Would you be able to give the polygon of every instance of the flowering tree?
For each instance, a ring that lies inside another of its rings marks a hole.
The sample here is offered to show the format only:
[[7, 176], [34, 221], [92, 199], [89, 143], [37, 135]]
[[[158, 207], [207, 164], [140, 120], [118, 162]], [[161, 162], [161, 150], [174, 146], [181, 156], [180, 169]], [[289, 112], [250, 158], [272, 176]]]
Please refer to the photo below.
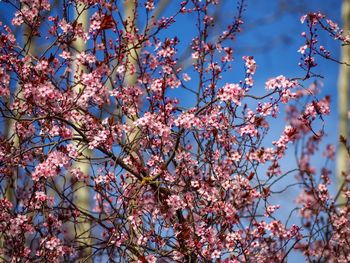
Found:
[[[331, 173], [326, 165], [316, 170], [309, 161], [318, 151], [324, 135], [324, 116], [329, 114], [330, 97], [317, 98], [318, 82], [306, 87], [307, 80], [317, 78], [315, 70], [317, 57], [334, 60], [317, 39], [320, 28], [345, 45], [350, 40], [336, 24], [319, 13], [310, 13], [301, 18], [307, 29], [302, 35], [306, 42], [300, 49], [304, 74], [300, 77], [275, 76], [266, 81], [264, 96], [256, 96], [254, 78], [257, 66], [253, 56], [243, 56], [242, 64], [234, 65], [232, 43], [241, 29], [245, 4], [243, 0], [233, 2], [237, 7], [236, 16], [227, 22], [225, 30], [216, 36], [209, 34], [216, 21], [212, 11], [219, 2], [194, 0], [171, 4], [173, 15], [159, 18], [156, 14], [156, 1], [130, 1], [124, 6], [118, 1], [90, 0], [63, 1], [60, 11], [50, 10], [50, 2], [43, 0], [21, 0], [2, 4], [15, 9], [12, 25], [1, 24], [0, 51], [0, 70], [1, 120], [15, 122], [12, 135], [1, 137], [0, 150], [1, 209], [0, 215], [1, 259], [11, 262], [68, 262], [72, 261], [151, 262], [283, 262], [291, 252], [301, 251], [308, 261], [333, 262], [349, 262], [350, 212], [347, 205], [350, 194], [344, 182], [333, 198], [329, 191]], [[191, 44], [192, 68], [182, 68], [177, 58], [181, 37], [171, 30], [182, 15], [194, 18], [195, 30]], [[16, 39], [13, 29], [25, 25], [30, 28], [29, 39], [48, 43], [44, 49], [32, 54], [26, 44]], [[293, 210], [273, 202], [274, 196], [295, 185], [299, 186], [300, 194]], [[287, 119], [280, 137], [273, 141], [266, 140], [272, 119], [279, 116], [286, 108]], [[287, 149], [295, 144], [297, 161], [293, 170], [284, 171], [282, 165]], [[280, 220], [277, 209], [299, 214], [300, 222], [293, 224]], [[226, 81], [227, 72], [243, 68], [241, 81], [234, 83]], [[91, 195], [90, 206], [79, 202], [81, 187]], [[78, 17], [83, 14], [89, 13], [89, 27], [86, 31]], [[276, 190], [275, 185], [286, 176], [290, 178], [290, 185]], [[327, 160], [334, 158], [334, 146], [328, 145], [324, 152]], [[336, 200], [344, 192], [346, 204], [336, 205]], [[91, 166], [89, 171], [80, 169], [79, 163]], [[350, 151], [345, 136], [341, 142]], [[10, 201], [6, 194], [10, 189], [13, 197]], [[77, 40], [86, 42], [77, 48]]]

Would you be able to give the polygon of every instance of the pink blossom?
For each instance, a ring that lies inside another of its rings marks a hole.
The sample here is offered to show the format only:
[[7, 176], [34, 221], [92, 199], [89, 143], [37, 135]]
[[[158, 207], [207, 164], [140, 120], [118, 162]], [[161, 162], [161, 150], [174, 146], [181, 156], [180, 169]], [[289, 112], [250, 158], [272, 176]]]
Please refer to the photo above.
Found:
[[179, 209], [182, 209], [186, 207], [186, 203], [177, 195], [173, 195], [169, 197], [166, 201], [169, 206], [175, 211]]
[[191, 78], [188, 74], [184, 73], [183, 74], [183, 80], [186, 81], [186, 82], [191, 80]]
[[245, 93], [243, 89], [237, 84], [227, 84], [217, 93], [219, 93], [218, 98], [222, 101], [226, 102], [231, 101], [237, 105], [241, 105], [241, 99], [244, 97]]
[[154, 1], [152, 0], [148, 0], [145, 5], [147, 10], [153, 10], [154, 8]]
[[256, 70], [256, 63], [253, 57], [251, 56], [243, 56], [243, 60], [245, 61], [246, 71], [247, 74], [255, 74]]
[[42, 177], [46, 178], [55, 177], [58, 175], [58, 169], [60, 168], [68, 165], [69, 161], [68, 157], [64, 154], [61, 152], [55, 151], [51, 153], [50, 153], [45, 161], [39, 164], [36, 168], [32, 175], [33, 181], [37, 181]]
[[285, 76], [279, 75], [281, 76], [277, 76], [279, 77], [269, 79], [265, 84], [266, 89], [269, 90], [273, 90], [277, 88], [283, 88], [281, 89], [291, 88], [295, 87], [297, 83], [295, 81], [291, 81], [284, 77]]
[[304, 54], [306, 50], [308, 47], [307, 45], [305, 45], [301, 46], [298, 50], [298, 52], [301, 52], [299, 53]]

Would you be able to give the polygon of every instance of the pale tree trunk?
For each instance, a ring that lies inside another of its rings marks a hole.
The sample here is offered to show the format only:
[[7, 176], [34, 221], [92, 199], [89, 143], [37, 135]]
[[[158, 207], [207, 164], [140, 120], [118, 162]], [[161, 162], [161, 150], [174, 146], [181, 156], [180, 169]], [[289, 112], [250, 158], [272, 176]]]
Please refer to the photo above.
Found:
[[[350, 75], [350, 66], [341, 63], [340, 67], [338, 83], [338, 107], [339, 129], [339, 135], [344, 137], [344, 138], [348, 139], [348, 105], [349, 101], [348, 94]], [[349, 168], [349, 158], [347, 150], [345, 145], [340, 144], [338, 148], [337, 157], [337, 170], [338, 184], [340, 188], [343, 188], [345, 184], [345, 177], [342, 173], [347, 173]], [[343, 0], [342, 7], [342, 14], [343, 26], [344, 34], [348, 32], [350, 28], [350, 0]], [[341, 61], [348, 63], [350, 62], [350, 45], [344, 45], [341, 49]], [[340, 194], [338, 202], [340, 204], [344, 204], [345, 198], [343, 194]]]
[[[15, 209], [17, 200], [16, 199], [16, 189], [17, 185], [18, 169], [17, 167], [13, 167], [12, 173], [12, 177], [7, 179], [5, 187], [5, 198], [10, 201]], [[20, 140], [16, 132], [16, 120], [12, 119], [7, 119], [6, 124], [6, 131], [5, 136], [7, 140], [12, 140], [14, 148], [19, 148], [20, 144]], [[25, 27], [24, 32], [23, 42], [26, 49], [26, 54], [34, 58], [35, 47], [35, 43], [34, 38], [31, 34], [31, 30], [29, 27]], [[23, 95], [21, 91], [21, 88], [18, 84], [14, 93], [14, 99], [22, 99]], [[4, 250], [5, 241], [2, 236], [0, 239], [0, 251]], [[17, 117], [16, 115], [13, 117]]]
[[[135, 71], [132, 75], [130, 69], [133, 67], [137, 67], [137, 58], [139, 50], [135, 48], [133, 43], [128, 43], [127, 46], [128, 53], [126, 57], [126, 70], [124, 80], [124, 86], [132, 86], [136, 85], [137, 79], [137, 75]], [[137, 118], [136, 114], [135, 116], [127, 116], [126, 122], [129, 126], [133, 127], [133, 131], [126, 135], [125, 145], [128, 145], [131, 157], [137, 159], [137, 154], [138, 150], [137, 143], [138, 136], [140, 135], [140, 130], [132, 124]], [[136, 16], [135, 18], [136, 5], [135, 1], [131, 0], [126, 0], [124, 3], [124, 21], [126, 21], [127, 25], [125, 29], [128, 33], [133, 34], [136, 26]], [[136, 244], [139, 234], [137, 229], [131, 229], [130, 235], [130, 242], [132, 246]], [[136, 262], [138, 258], [135, 254], [130, 252], [129, 255], [132, 261]], [[132, 183], [130, 178], [127, 178], [128, 183]], [[137, 252], [141, 254], [142, 252], [135, 248]], [[132, 202], [137, 202], [137, 200], [132, 200]], [[135, 204], [132, 204], [131, 207], [135, 206]], [[131, 209], [130, 214], [132, 214], [132, 208]]]
[[[136, 43], [128, 43], [127, 46], [126, 66], [126, 70], [124, 80], [124, 86], [132, 86], [137, 85], [137, 79], [138, 57], [142, 48], [138, 45], [136, 48], [135, 45]], [[136, 160], [138, 160], [139, 145], [138, 142], [141, 132], [133, 123], [137, 120], [137, 114], [132, 116], [127, 116], [126, 123], [131, 127], [133, 127], [132, 132], [126, 135], [125, 143], [128, 147], [130, 156]], [[136, 12], [136, 0], [124, 0], [124, 20], [126, 24], [125, 30], [131, 35], [136, 34], [137, 20], [135, 16]], [[169, 0], [161, 0], [158, 4], [150, 19], [147, 24], [149, 25], [148, 30], [151, 30], [155, 21], [159, 17], [170, 2]], [[133, 229], [131, 233], [130, 242], [133, 246], [137, 241], [140, 234], [137, 229]], [[132, 261], [137, 261], [137, 256], [132, 253], [128, 253]], [[138, 248], [134, 247], [138, 254], [142, 254], [142, 251]], [[134, 68], [137, 70], [131, 75], [131, 69]], [[136, 206], [137, 200], [132, 200]], [[132, 179], [128, 179], [130, 184]], [[129, 212], [132, 213], [132, 210]]]
[[[18, 148], [20, 143], [19, 137], [16, 132], [16, 120], [11, 118], [7, 120], [6, 124], [7, 126], [5, 137], [8, 139], [13, 141], [13, 147]], [[26, 54], [33, 58], [35, 57], [35, 47], [36, 47], [34, 38], [31, 34], [31, 30], [29, 27], [25, 27], [23, 41], [26, 48]], [[16, 179], [17, 175], [17, 169], [14, 168], [12, 176], [7, 183], [5, 194], [6, 197], [14, 206], [15, 198]], [[14, 93], [14, 99], [23, 99], [23, 95], [21, 89], [21, 88], [18, 84]], [[16, 115], [13, 117], [17, 117]]]
[[[136, 85], [137, 79], [137, 73], [131, 74], [131, 67], [137, 68], [137, 60], [139, 49], [134, 47], [134, 43], [128, 43], [127, 47], [128, 53], [126, 58], [127, 62], [126, 66], [127, 66], [125, 74], [124, 83], [125, 86], [132, 86]], [[136, 6], [135, 1], [131, 0], [127, 0], [124, 4], [124, 19], [127, 23], [126, 30], [131, 34], [135, 33], [136, 21], [135, 12]], [[130, 152], [133, 157], [137, 159], [137, 151], [138, 151], [136, 142], [139, 134], [139, 129], [136, 127], [134, 127], [134, 131], [127, 135], [126, 141], [126, 145], [130, 145]], [[133, 127], [133, 122], [136, 120], [137, 116], [127, 116], [127, 124]]]
[[[86, 248], [82, 252], [82, 258], [85, 260], [82, 262], [92, 262], [91, 236], [91, 224], [84, 216], [76, 218], [77, 224], [70, 226], [71, 233], [76, 235], [75, 240], [82, 244], [86, 244]], [[84, 182], [78, 182], [74, 184], [74, 203], [79, 210], [86, 212], [90, 211], [90, 198], [89, 189]], [[86, 6], [79, 3], [75, 11], [76, 20], [77, 24], [81, 24], [83, 26], [85, 33], [88, 29], [88, 10], [86, 10]], [[90, 164], [87, 160], [86, 162], [75, 162], [73, 166], [80, 169], [80, 171], [89, 176], [90, 170]], [[76, 50], [75, 56], [86, 49], [86, 44], [83, 39], [77, 38], [73, 45]], [[81, 152], [85, 159], [89, 160], [92, 155], [92, 151], [86, 148]], [[72, 68], [73, 76], [78, 68], [78, 63], [75, 57], [72, 63]], [[74, 90], [77, 94], [83, 89], [83, 85], [79, 84], [74, 86]], [[79, 70], [84, 70], [80, 66]]]
[[[128, 53], [126, 58], [127, 60], [127, 67], [124, 80], [124, 85], [128, 86], [132, 86], [137, 84], [137, 73], [130, 74], [130, 68], [132, 67], [137, 68], [137, 59], [140, 52], [140, 48], [138, 45], [137, 49], [134, 45], [136, 43], [128, 43], [127, 47]], [[136, 0], [126, 0], [124, 3], [124, 21], [128, 21], [127, 22], [126, 30], [131, 34], [136, 33], [135, 30], [137, 27], [137, 20], [135, 16], [136, 8]], [[127, 145], [131, 145], [131, 153], [133, 157], [137, 158], [137, 153], [136, 155], [138, 145], [137, 142], [140, 132], [135, 126], [134, 131], [127, 135]], [[160, 1], [155, 11], [152, 15], [152, 18], [148, 21], [149, 31], [152, 27], [154, 22], [169, 4], [170, 0], [164, 0]], [[129, 116], [127, 119], [127, 123], [132, 126], [132, 123], [136, 120], [137, 116]]]

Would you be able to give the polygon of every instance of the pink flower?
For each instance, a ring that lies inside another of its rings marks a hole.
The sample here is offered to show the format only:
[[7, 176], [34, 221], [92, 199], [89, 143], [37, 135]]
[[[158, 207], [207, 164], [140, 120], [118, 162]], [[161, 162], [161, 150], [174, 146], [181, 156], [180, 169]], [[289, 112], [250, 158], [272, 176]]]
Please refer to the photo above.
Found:
[[121, 75], [122, 74], [125, 72], [125, 66], [123, 65], [121, 65], [117, 67], [117, 73]]
[[35, 198], [39, 200], [41, 202], [43, 202], [47, 200], [47, 197], [45, 193], [41, 191], [39, 191], [35, 193]]
[[183, 80], [186, 82], [191, 80], [191, 78], [187, 73], [183, 73]]
[[73, 27], [68, 23], [67, 23], [65, 19], [62, 19], [59, 23], [60, 28], [62, 29], [64, 33], [68, 33], [68, 32], [72, 31]]
[[239, 162], [241, 160], [242, 156], [239, 152], [235, 152], [231, 155], [230, 159], [233, 161]]
[[297, 84], [297, 82], [288, 80], [287, 78], [282, 75], [279, 76], [274, 78], [269, 79], [265, 84], [266, 89], [269, 90], [273, 90], [277, 88], [283, 88], [281, 89], [291, 88], [295, 87]]
[[298, 52], [301, 52], [299, 53], [304, 54], [306, 50], [308, 47], [307, 45], [305, 45], [301, 46], [298, 50]]
[[58, 250], [62, 247], [60, 247], [61, 242], [58, 238], [54, 237], [52, 237], [47, 240], [43, 241], [44, 244], [47, 249], [52, 251], [54, 250]]
[[275, 212], [275, 210], [280, 208], [280, 205], [269, 205], [266, 209], [265, 217], [266, 216], [267, 217], [271, 215], [271, 214]]
[[64, 154], [62, 152], [56, 151], [52, 151], [48, 156], [46, 160], [38, 165], [32, 175], [32, 179], [37, 182], [41, 177], [48, 178], [52, 177], [53, 178], [57, 176], [59, 167], [67, 166], [69, 162], [69, 158]]
[[146, 9], [149, 10], [153, 10], [154, 8], [154, 0], [148, 0], [145, 5]]
[[177, 195], [171, 195], [166, 201], [167, 203], [173, 210], [174, 211], [185, 208], [186, 207], [186, 203]]
[[211, 255], [211, 258], [214, 259], [219, 259], [221, 254], [220, 251], [216, 250], [214, 250]]
[[336, 31], [340, 30], [339, 29], [339, 28], [338, 24], [329, 19], [326, 19], [327, 24], [330, 26], [331, 30]]
[[79, 181], [84, 181], [89, 178], [88, 177], [88, 176], [83, 173], [80, 169], [79, 167], [77, 168], [71, 168], [70, 171], [71, 173], [74, 177], [75, 178]]
[[255, 136], [259, 133], [258, 132], [256, 128], [253, 124], [248, 124], [246, 125], [245, 125], [239, 128], [239, 132], [241, 136], [246, 135]]
[[246, 71], [247, 74], [255, 74], [256, 70], [256, 63], [253, 57], [251, 56], [243, 56], [243, 60], [245, 61]]
[[59, 56], [63, 58], [64, 59], [70, 59], [71, 57], [71, 53], [66, 51], [62, 51], [62, 52]]
[[231, 101], [237, 105], [241, 105], [241, 99], [244, 97], [245, 93], [243, 89], [237, 84], [226, 84], [218, 93], [218, 98], [222, 101], [226, 102]]
[[187, 113], [182, 113], [174, 122], [175, 125], [181, 127], [183, 127], [189, 129], [202, 126], [201, 125], [201, 122], [199, 118], [195, 116], [196, 115], [190, 112], [185, 112]]
[[307, 17], [307, 15], [303, 15], [300, 19], [300, 22], [303, 24], [305, 21]]
[[245, 84], [247, 84], [249, 86], [253, 86], [254, 82], [253, 78], [251, 77], [249, 77], [245, 79]]

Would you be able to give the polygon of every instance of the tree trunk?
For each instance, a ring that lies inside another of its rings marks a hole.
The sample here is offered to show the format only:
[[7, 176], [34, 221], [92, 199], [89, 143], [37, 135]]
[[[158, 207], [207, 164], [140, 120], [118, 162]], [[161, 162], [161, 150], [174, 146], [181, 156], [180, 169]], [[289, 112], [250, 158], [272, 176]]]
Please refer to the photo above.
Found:
[[[79, 242], [86, 244], [86, 248], [82, 251], [81, 258], [83, 258], [85, 262], [92, 262], [91, 236], [91, 223], [83, 216], [81, 216], [76, 219], [78, 223], [74, 226], [71, 226], [72, 232], [74, 234], [74, 227], [76, 230], [76, 237], [75, 239]], [[88, 212], [90, 208], [90, 200], [89, 189], [84, 182], [78, 182], [74, 183], [74, 203], [78, 208], [78, 209], [83, 211]], [[82, 24], [85, 32], [88, 30], [88, 11], [86, 10], [86, 6], [80, 3], [76, 8], [75, 13], [77, 24]], [[84, 174], [89, 175], [90, 171], [90, 166], [89, 162], [76, 162], [72, 165], [76, 168], [79, 168]], [[82, 38], [77, 38], [73, 45], [76, 50], [76, 55], [81, 52], [85, 51], [86, 47], [85, 43]], [[92, 155], [92, 151], [86, 148], [82, 151], [83, 157], [84, 155], [88, 161]], [[74, 59], [72, 65], [73, 70], [73, 74], [77, 71], [78, 64], [76, 59]], [[77, 84], [74, 88], [74, 90], [77, 94], [83, 88], [82, 85]]]
[[[6, 183], [5, 188], [5, 198], [12, 203], [14, 209], [16, 209], [17, 201], [16, 196], [16, 192], [18, 172], [18, 167], [13, 167], [12, 174], [11, 178], [8, 178], [5, 183]], [[11, 139], [12, 137], [13, 147], [17, 148], [20, 147], [20, 140], [16, 132], [16, 120], [11, 118], [6, 120], [6, 133], [4, 134], [4, 138]], [[26, 46], [26, 54], [31, 56], [35, 56], [35, 47], [36, 47], [34, 38], [31, 34], [31, 29], [26, 26], [24, 30], [23, 46]], [[16, 89], [14, 92], [14, 99], [22, 99], [23, 95], [21, 91], [20, 87], [17, 83]], [[5, 245], [3, 237], [0, 237], [0, 251], [2, 251]], [[9, 103], [13, 103], [9, 99], [9, 102]]]
[[[344, 138], [348, 139], [348, 95], [350, 72], [350, 67], [346, 65], [342, 64], [340, 67], [338, 83], [338, 107], [339, 129], [339, 136], [343, 136]], [[342, 174], [348, 172], [349, 164], [349, 158], [346, 147], [345, 145], [340, 144], [338, 148], [337, 157], [337, 173], [339, 189], [343, 187], [345, 183], [345, 176]], [[350, 28], [350, 0], [343, 0], [342, 7], [342, 14], [343, 26], [344, 34], [348, 32]], [[349, 63], [350, 61], [350, 45], [344, 45], [341, 49], [341, 61]], [[344, 204], [345, 200], [344, 195], [340, 194], [338, 202], [340, 204]]]

